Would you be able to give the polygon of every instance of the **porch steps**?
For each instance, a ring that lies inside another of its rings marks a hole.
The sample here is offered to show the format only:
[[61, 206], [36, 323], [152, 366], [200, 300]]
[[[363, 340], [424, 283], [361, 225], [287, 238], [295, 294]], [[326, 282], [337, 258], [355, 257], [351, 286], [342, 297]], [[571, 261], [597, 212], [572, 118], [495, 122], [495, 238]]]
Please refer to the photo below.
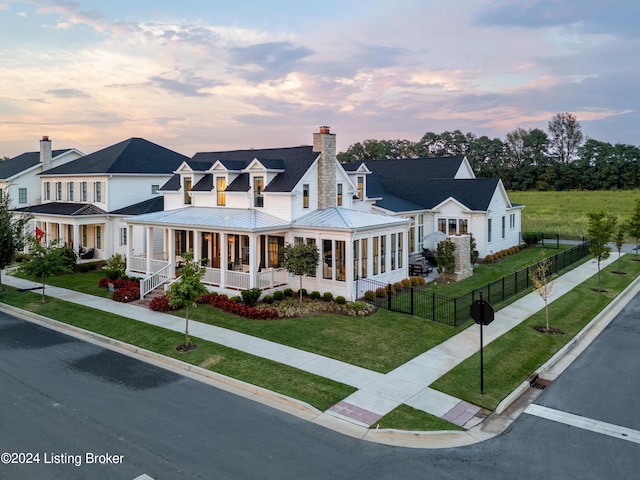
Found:
[[161, 296], [165, 294], [164, 283], [155, 289], [150, 292], [142, 299], [131, 302], [132, 305], [143, 306], [141, 307], [148, 308], [153, 298]]

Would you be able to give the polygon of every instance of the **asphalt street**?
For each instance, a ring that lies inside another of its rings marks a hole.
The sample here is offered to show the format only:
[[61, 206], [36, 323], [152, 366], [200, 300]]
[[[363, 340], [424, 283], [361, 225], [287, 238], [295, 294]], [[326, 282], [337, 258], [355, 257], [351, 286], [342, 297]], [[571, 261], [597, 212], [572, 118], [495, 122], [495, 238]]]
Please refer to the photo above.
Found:
[[[640, 430], [640, 355], [640, 299], [637, 295], [575, 362], [534, 401], [539, 408], [534, 414], [523, 413], [501, 436], [467, 447], [431, 450], [387, 446], [355, 439], [211, 386], [30, 323], [0, 312], [0, 453], [13, 453], [17, 463], [0, 463], [0, 479], [135, 479], [145, 474], [154, 479], [424, 479], [511, 479], [515, 478], [592, 479], [636, 479], [640, 470], [640, 444], [633, 440]], [[577, 415], [584, 425], [577, 427], [549, 417], [548, 412]], [[25, 463], [27, 454], [38, 455], [38, 463]], [[602, 424], [613, 430], [613, 435], [602, 433]]]

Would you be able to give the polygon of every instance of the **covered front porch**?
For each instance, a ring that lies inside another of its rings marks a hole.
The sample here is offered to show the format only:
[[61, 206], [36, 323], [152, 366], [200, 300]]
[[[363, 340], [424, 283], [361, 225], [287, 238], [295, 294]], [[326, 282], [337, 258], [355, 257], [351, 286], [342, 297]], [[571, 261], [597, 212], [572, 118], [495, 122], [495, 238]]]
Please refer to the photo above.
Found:
[[[289, 284], [289, 274], [279, 266], [279, 252], [285, 243], [285, 231], [275, 226], [260, 226], [264, 221], [257, 221], [252, 211], [239, 211], [237, 215], [225, 215], [224, 221], [212, 217], [211, 209], [190, 208], [180, 216], [182, 225], [160, 225], [168, 220], [156, 221], [157, 213], [127, 219], [129, 235], [133, 236], [133, 225], [143, 221], [145, 243], [142, 253], [134, 254], [131, 241], [128, 247], [127, 258], [127, 274], [144, 277], [140, 287], [142, 296], [161, 285], [168, 283], [179, 277], [183, 262], [182, 253], [192, 250], [194, 259], [206, 268], [202, 280], [204, 284], [221, 292], [236, 295], [243, 290], [254, 288], [269, 290]], [[193, 225], [183, 224], [188, 213]], [[225, 223], [236, 228], [232, 230], [216, 223]], [[164, 216], [169, 218], [174, 211], [166, 211]]]

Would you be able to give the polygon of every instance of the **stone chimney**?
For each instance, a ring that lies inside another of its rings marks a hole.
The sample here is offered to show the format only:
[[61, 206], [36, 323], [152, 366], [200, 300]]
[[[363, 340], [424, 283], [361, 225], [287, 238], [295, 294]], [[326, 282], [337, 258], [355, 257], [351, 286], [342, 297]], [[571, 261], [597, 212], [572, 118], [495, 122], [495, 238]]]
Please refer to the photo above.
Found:
[[40, 142], [40, 162], [42, 165], [42, 171], [46, 171], [52, 167], [52, 145], [51, 141], [48, 136], [43, 136]]
[[321, 125], [319, 133], [313, 133], [313, 151], [321, 154], [318, 165], [318, 209], [324, 209], [337, 206], [336, 189], [336, 135], [330, 133], [330, 127]]

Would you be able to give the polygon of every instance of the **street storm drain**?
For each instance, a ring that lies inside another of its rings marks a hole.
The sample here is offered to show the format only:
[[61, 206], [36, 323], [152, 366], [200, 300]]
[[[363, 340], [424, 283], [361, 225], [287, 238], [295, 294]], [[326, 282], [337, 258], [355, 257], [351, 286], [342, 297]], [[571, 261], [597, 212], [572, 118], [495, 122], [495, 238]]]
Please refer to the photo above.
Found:
[[550, 380], [539, 379], [531, 385], [534, 388], [542, 390], [546, 388], [551, 382]]
[[551, 380], [546, 380], [539, 377], [537, 373], [534, 373], [527, 379], [530, 384], [531, 387], [536, 389], [543, 390], [551, 383]]

